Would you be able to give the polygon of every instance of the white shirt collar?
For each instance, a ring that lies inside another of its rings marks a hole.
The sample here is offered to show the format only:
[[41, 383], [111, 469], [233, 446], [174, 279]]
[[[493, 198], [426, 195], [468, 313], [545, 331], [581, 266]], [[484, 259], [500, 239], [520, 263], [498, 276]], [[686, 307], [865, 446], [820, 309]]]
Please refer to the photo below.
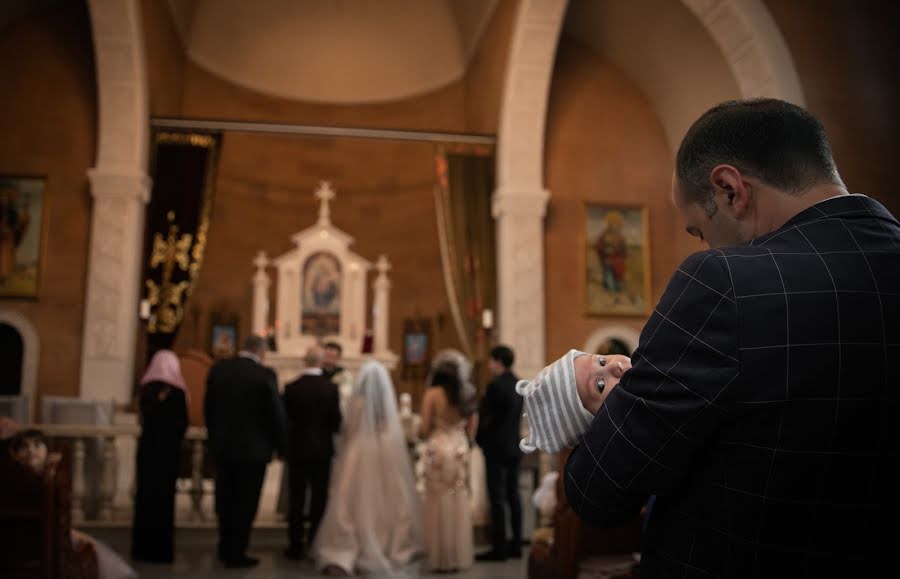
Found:
[[252, 352], [244, 350], [240, 350], [238, 354], [239, 357], [251, 359], [258, 364], [262, 365], [262, 362], [259, 356], [258, 356]]
[[302, 370], [301, 375], [306, 375], [319, 376], [323, 375], [322, 369], [318, 367], [314, 367], [312, 368], [306, 368]]

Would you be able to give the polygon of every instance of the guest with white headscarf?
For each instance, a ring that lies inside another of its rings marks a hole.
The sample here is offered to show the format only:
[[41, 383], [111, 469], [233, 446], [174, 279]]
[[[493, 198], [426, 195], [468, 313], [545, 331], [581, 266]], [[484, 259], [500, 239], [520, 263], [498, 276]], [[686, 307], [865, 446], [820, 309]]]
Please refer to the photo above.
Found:
[[422, 548], [421, 524], [414, 478], [391, 378], [383, 365], [375, 361], [368, 361], [360, 368], [348, 406], [342, 433], [343, 441], [335, 461], [327, 508], [315, 539], [313, 554], [318, 568], [330, 575], [351, 575], [355, 573], [374, 573], [378, 576], [404, 574], [404, 568]]
[[183, 438], [188, 424], [188, 396], [178, 357], [171, 350], [161, 350], [154, 355], [141, 381], [139, 402], [142, 431], [138, 442], [136, 472], [136, 489], [132, 538], [132, 559], [139, 561], [171, 564], [174, 558], [174, 509], [175, 487]]

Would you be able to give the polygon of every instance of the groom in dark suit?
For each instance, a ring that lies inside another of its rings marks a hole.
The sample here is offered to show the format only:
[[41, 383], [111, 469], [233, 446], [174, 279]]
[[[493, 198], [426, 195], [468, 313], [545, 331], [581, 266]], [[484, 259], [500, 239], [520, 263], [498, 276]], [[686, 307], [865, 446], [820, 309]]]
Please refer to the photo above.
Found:
[[283, 454], [286, 428], [283, 408], [277, 392], [275, 372], [261, 365], [267, 349], [266, 339], [253, 335], [246, 339], [244, 347], [236, 357], [217, 362], [209, 371], [204, 402], [204, 412], [208, 435], [208, 446], [216, 466], [216, 480], [215, 495], [219, 529], [218, 555], [227, 567], [249, 567], [258, 564], [258, 559], [246, 556], [250, 532], [256, 513], [267, 463], [272, 459], [273, 453]]
[[[476, 439], [485, 456], [488, 491], [491, 513], [491, 548], [488, 552], [480, 554], [475, 558], [481, 561], [501, 561], [509, 557], [517, 558], [521, 556], [522, 510], [518, 484], [521, 453], [519, 446], [523, 398], [516, 393], [515, 388], [518, 378], [512, 371], [514, 353], [508, 346], [498, 345], [491, 350], [488, 367], [494, 378], [487, 386], [479, 411], [479, 422]], [[512, 535], [511, 542], [506, 542], [506, 505], [509, 507]]]
[[895, 566], [900, 475], [900, 323], [900, 224], [878, 201], [862, 195], [849, 195], [838, 173], [823, 126], [804, 109], [772, 98], [722, 103], [704, 114], [688, 131], [677, 154], [673, 196], [690, 232], [713, 248], [690, 256], [680, 265], [642, 333], [632, 366], [602, 403], [595, 392], [613, 381], [591, 356], [577, 359], [575, 372], [582, 404], [597, 415], [567, 462], [564, 479], [569, 504], [583, 519], [599, 526], [613, 526], [634, 516], [651, 494], [656, 496], [645, 530], [640, 577], [875, 577]]
[[[284, 555], [293, 559], [302, 559], [305, 555], [305, 549], [312, 544], [325, 511], [334, 446], [333, 437], [340, 430], [341, 416], [338, 387], [324, 376], [321, 368], [323, 353], [319, 347], [311, 347], [304, 357], [305, 368], [297, 379], [286, 385], [283, 396], [290, 429], [288, 453], [289, 473], [289, 546]], [[307, 489], [310, 490], [309, 525], [308, 531], [304, 533], [303, 512]]]

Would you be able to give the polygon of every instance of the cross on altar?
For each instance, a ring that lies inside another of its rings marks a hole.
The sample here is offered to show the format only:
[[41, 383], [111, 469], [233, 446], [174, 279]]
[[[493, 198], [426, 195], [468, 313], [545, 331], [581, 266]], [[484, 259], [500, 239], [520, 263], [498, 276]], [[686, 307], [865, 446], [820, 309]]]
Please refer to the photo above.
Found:
[[321, 181], [318, 188], [315, 193], [315, 197], [320, 200], [319, 219], [319, 223], [326, 223], [330, 222], [330, 207], [329, 203], [335, 198], [336, 194], [334, 190], [331, 186], [330, 182], [326, 181]]

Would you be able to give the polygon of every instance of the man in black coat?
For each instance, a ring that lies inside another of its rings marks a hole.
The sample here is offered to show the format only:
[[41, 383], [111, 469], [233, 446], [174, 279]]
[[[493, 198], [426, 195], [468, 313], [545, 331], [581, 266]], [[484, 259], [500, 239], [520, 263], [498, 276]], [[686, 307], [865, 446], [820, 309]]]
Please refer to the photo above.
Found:
[[[289, 476], [289, 547], [285, 554], [288, 558], [299, 559], [304, 557], [306, 548], [312, 544], [325, 510], [332, 458], [334, 454], [334, 435], [340, 430], [341, 416], [338, 387], [322, 374], [322, 349], [313, 346], [304, 357], [305, 369], [297, 379], [285, 386], [284, 401], [290, 429], [288, 452]], [[303, 523], [303, 508], [308, 487], [310, 491], [309, 530], [304, 534]]]
[[267, 463], [272, 459], [274, 453], [283, 454], [286, 431], [284, 411], [278, 394], [275, 373], [261, 364], [267, 349], [265, 338], [253, 335], [247, 338], [242, 349], [236, 357], [219, 361], [210, 369], [204, 401], [204, 412], [208, 435], [208, 446], [216, 466], [216, 509], [219, 526], [218, 557], [228, 567], [248, 567], [258, 564], [258, 559], [247, 557], [246, 550], [253, 521], [256, 514]]
[[[488, 367], [494, 378], [487, 386], [479, 411], [479, 423], [476, 440], [485, 455], [488, 490], [491, 513], [491, 550], [476, 557], [480, 561], [501, 561], [509, 557], [517, 558], [521, 557], [522, 509], [518, 486], [520, 457], [519, 442], [523, 400], [516, 392], [515, 388], [518, 378], [511, 370], [514, 360], [514, 353], [508, 346], [498, 345], [491, 350]], [[512, 533], [511, 541], [507, 544], [505, 506], [509, 506]]]
[[[688, 130], [677, 155], [673, 194], [690, 232], [712, 248], [689, 256], [678, 268], [644, 330], [630, 369], [617, 386], [593, 356], [576, 359], [576, 383], [583, 406], [596, 416], [566, 464], [564, 478], [567, 500], [580, 518], [599, 526], [613, 526], [636, 515], [649, 494], [657, 496], [645, 526], [640, 577], [875, 577], [896, 566], [900, 436], [900, 225], [884, 206], [867, 196], [850, 194], [839, 176], [822, 123], [800, 107], [770, 98], [724, 103], [708, 111]], [[607, 384], [605, 401], [595, 395]]]

